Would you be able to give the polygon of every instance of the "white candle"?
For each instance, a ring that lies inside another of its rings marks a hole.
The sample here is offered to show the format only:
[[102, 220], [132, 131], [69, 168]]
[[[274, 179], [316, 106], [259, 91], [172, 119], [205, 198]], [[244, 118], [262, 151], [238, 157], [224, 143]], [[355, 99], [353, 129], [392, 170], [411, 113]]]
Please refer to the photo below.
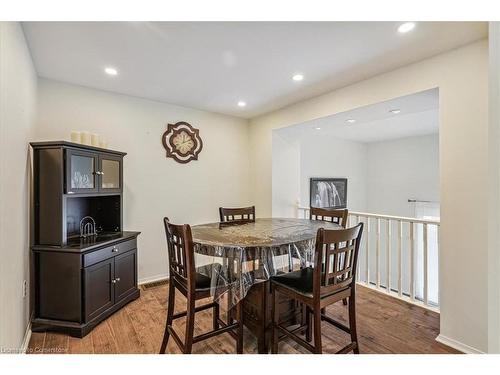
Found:
[[106, 139], [104, 137], [100, 136], [99, 139], [99, 147], [103, 148], [107, 148], [108, 145]]
[[81, 137], [80, 132], [76, 131], [72, 131], [71, 134], [71, 141], [75, 143], [80, 143], [81, 141]]
[[99, 140], [99, 135], [95, 133], [94, 133], [92, 134], [91, 135], [91, 142], [92, 146], [98, 147], [100, 143]]
[[91, 145], [91, 137], [89, 132], [87, 131], [83, 131], [80, 133], [81, 137], [81, 143], [87, 145]]

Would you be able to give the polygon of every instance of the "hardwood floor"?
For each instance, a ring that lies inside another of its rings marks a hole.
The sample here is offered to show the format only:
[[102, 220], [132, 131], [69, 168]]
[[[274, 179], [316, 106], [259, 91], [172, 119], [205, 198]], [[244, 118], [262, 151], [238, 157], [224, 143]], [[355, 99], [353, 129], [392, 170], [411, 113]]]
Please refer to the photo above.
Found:
[[[161, 344], [166, 316], [167, 286], [163, 285], [141, 291], [141, 297], [128, 305], [97, 326], [89, 335], [82, 339], [73, 338], [63, 334], [49, 332], [45, 333], [33, 333], [30, 342], [28, 352], [39, 353], [157, 353]], [[439, 314], [424, 309], [359, 286], [357, 290], [357, 314], [359, 343], [361, 353], [459, 353], [453, 349], [436, 342], [435, 338], [439, 332]], [[193, 345], [193, 353], [235, 353], [235, 341], [227, 333]], [[322, 323], [324, 353], [333, 353], [345, 345], [349, 340], [346, 334], [326, 323]], [[197, 313], [195, 324], [195, 335], [211, 330], [212, 319], [210, 310]], [[347, 307], [340, 302], [328, 308], [327, 313], [347, 325]], [[280, 342], [279, 352], [294, 354], [309, 352], [291, 341]], [[256, 339], [249, 332], [245, 330], [244, 353], [257, 353]], [[179, 319], [173, 324], [182, 339], [185, 326], [184, 319]], [[181, 353], [172, 338], [167, 347], [167, 353]], [[176, 300], [176, 311], [185, 306], [184, 297], [177, 293]]]

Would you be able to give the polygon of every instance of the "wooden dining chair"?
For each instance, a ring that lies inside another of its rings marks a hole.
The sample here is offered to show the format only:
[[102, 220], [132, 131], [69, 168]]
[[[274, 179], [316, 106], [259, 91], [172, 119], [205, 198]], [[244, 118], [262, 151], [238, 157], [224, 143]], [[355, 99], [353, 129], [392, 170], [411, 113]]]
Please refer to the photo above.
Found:
[[309, 214], [309, 219], [314, 220], [327, 221], [339, 224], [345, 229], [347, 224], [348, 218], [348, 209], [328, 209], [322, 208], [310, 207]]
[[[247, 223], [255, 221], [255, 206], [248, 207], [233, 208], [223, 207], [219, 207], [219, 214], [221, 225], [234, 225]], [[248, 258], [246, 263], [250, 263], [252, 268], [252, 272], [255, 273], [258, 266], [255, 259]], [[232, 317], [233, 316], [229, 315], [228, 320], [229, 325], [232, 321]], [[235, 263], [231, 267], [236, 267], [239, 265]], [[230, 290], [229, 298], [232, 298]], [[239, 266], [243, 267], [243, 262]]]
[[255, 221], [255, 205], [250, 207], [236, 208], [231, 208], [219, 207], [220, 223], [236, 221], [237, 222], [251, 222]]
[[[255, 222], [255, 206], [249, 206], [251, 207], [233, 208], [219, 207], [219, 213], [221, 225], [234, 225], [247, 223], [251, 222]], [[255, 271], [258, 266], [255, 261], [255, 259], [247, 259], [252, 265], [252, 271]]]
[[[317, 233], [314, 260], [314, 268], [309, 267], [293, 272], [271, 278], [272, 304], [272, 353], [278, 353], [278, 342], [287, 336], [302, 346], [314, 353], [322, 353], [321, 322], [323, 320], [350, 334], [351, 343], [341, 349], [337, 353], [346, 353], [352, 351], [359, 355], [359, 345], [357, 337], [355, 305], [356, 273], [359, 249], [363, 230], [363, 222], [349, 229], [327, 230], [320, 228]], [[305, 304], [307, 311], [306, 315], [307, 324], [290, 331], [280, 324], [276, 304], [278, 292]], [[348, 298], [349, 304], [349, 328], [322, 313], [322, 309], [344, 298]], [[313, 316], [314, 328], [314, 345], [310, 344], [311, 337], [311, 315]], [[305, 340], [296, 334], [304, 330], [307, 332]]]
[[[236, 350], [239, 355], [243, 350], [243, 323], [241, 302], [236, 305], [237, 323], [224, 323], [219, 316], [219, 305], [217, 301], [195, 307], [195, 301], [210, 297], [210, 290], [212, 282], [211, 278], [195, 271], [194, 250], [191, 229], [190, 225], [173, 225], [166, 216], [164, 222], [168, 248], [169, 272], [169, 289], [166, 326], [161, 347], [160, 354], [165, 353], [170, 334], [183, 353], [191, 353], [193, 344], [226, 332], [230, 333], [236, 340]], [[213, 330], [194, 337], [194, 322], [196, 313], [213, 307]], [[174, 313], [176, 288], [187, 298], [187, 310], [182, 312]], [[183, 343], [173, 328], [173, 320], [186, 316], [185, 339]], [[221, 264], [213, 264], [208, 267], [221, 267]]]
[[[322, 208], [310, 207], [309, 215], [309, 219], [313, 220], [326, 221], [335, 223], [340, 225], [345, 229], [347, 224], [348, 218], [348, 209], [328, 209]], [[347, 298], [343, 299], [343, 304], [346, 305], [348, 304]], [[322, 312], [325, 313], [325, 311]]]

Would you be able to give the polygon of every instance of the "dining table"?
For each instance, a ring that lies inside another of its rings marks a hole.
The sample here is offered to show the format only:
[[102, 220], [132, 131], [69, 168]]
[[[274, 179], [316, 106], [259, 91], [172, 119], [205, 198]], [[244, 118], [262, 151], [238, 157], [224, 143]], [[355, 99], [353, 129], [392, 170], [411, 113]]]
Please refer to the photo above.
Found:
[[215, 300], [226, 297], [227, 303], [223, 305], [229, 310], [245, 298], [253, 286], [267, 280], [276, 275], [296, 270], [314, 265], [315, 242], [318, 229], [342, 229], [339, 224], [325, 221], [291, 218], [257, 218], [253, 220], [238, 220], [231, 222], [219, 222], [196, 225], [191, 227], [194, 248], [196, 259], [197, 272], [205, 275], [211, 278], [211, 294]]

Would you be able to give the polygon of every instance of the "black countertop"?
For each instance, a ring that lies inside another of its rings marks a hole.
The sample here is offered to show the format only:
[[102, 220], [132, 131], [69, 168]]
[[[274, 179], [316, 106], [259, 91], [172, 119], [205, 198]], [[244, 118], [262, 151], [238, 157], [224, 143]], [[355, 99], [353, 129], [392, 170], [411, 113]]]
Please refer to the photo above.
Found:
[[85, 238], [76, 237], [68, 239], [67, 244], [63, 246], [37, 245], [32, 246], [32, 250], [37, 251], [45, 251], [68, 252], [82, 253], [99, 248], [109, 246], [115, 243], [125, 241], [137, 237], [141, 232], [126, 231], [122, 232], [111, 232], [98, 234], [98, 235]]

